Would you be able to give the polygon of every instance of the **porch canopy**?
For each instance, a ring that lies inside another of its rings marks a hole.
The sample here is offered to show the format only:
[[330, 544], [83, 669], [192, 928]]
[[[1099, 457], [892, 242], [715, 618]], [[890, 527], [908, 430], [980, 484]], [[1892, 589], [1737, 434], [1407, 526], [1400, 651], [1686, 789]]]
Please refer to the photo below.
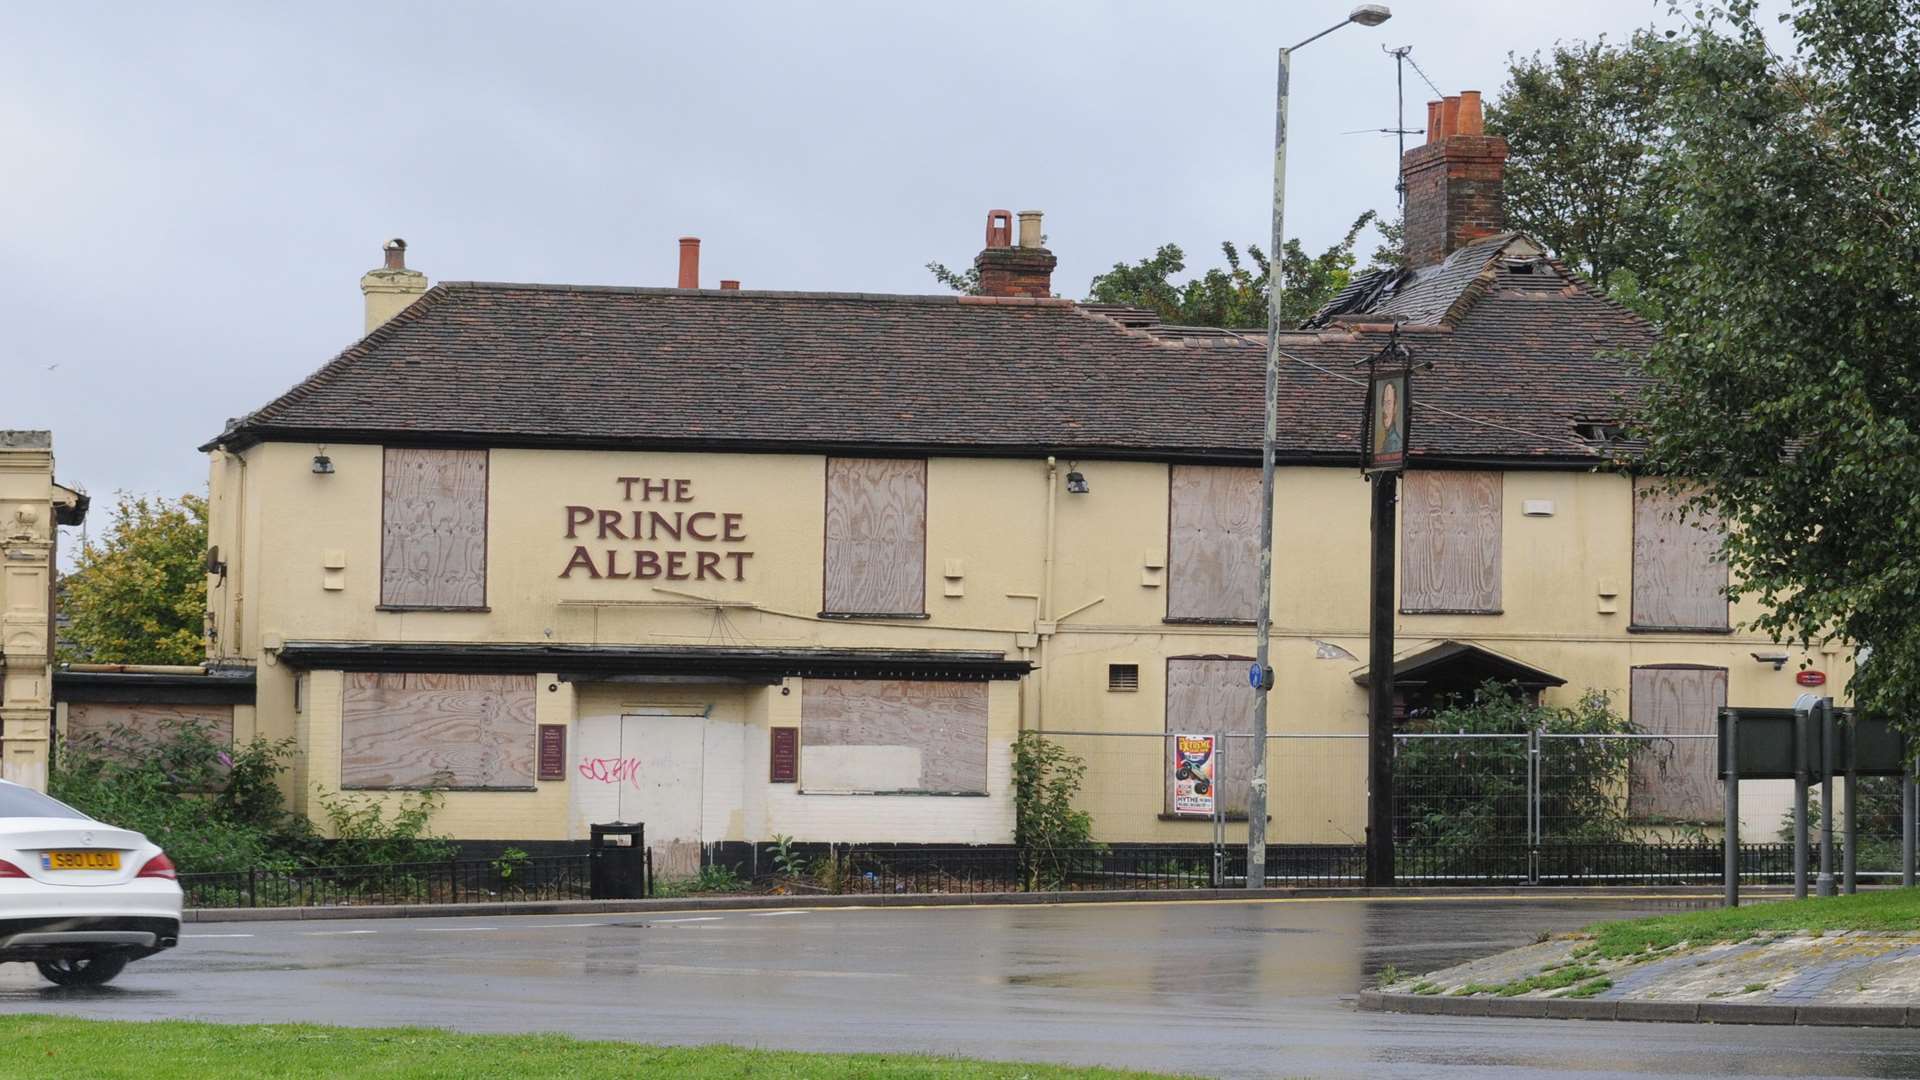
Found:
[[[1460, 694], [1469, 695], [1482, 684], [1490, 680], [1516, 685], [1532, 699], [1545, 689], [1565, 685], [1566, 679], [1524, 663], [1516, 659], [1472, 643], [1453, 640], [1441, 640], [1427, 643], [1396, 656], [1393, 669], [1396, 692], [1406, 697], [1431, 701]], [[1352, 671], [1354, 681], [1363, 686], [1367, 684], [1369, 667], [1364, 665]]]

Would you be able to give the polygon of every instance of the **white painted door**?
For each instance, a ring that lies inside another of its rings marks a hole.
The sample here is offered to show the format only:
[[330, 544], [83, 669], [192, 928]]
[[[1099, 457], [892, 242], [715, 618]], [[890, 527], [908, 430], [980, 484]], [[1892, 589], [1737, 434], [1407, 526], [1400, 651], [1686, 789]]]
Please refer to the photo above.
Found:
[[656, 875], [685, 876], [699, 872], [704, 786], [705, 715], [664, 708], [636, 710], [617, 717], [584, 717], [577, 724], [572, 798], [576, 835], [588, 836], [590, 824], [617, 821], [644, 823]]

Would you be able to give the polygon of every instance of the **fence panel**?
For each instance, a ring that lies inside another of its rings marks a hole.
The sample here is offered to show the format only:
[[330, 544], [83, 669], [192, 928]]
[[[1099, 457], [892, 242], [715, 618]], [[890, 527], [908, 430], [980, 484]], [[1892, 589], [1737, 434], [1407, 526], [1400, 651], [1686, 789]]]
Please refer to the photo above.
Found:
[[179, 879], [188, 908], [429, 904], [586, 899], [590, 894], [589, 855], [527, 857], [523, 859], [464, 860], [180, 874]]

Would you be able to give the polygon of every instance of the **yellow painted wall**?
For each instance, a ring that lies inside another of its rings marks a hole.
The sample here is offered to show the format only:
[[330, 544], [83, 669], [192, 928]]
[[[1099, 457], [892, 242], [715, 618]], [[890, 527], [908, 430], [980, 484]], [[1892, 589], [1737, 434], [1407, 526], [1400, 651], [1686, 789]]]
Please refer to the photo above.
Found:
[[[766, 727], [797, 722], [799, 695], [756, 690], [715, 696], [717, 722], [740, 729], [720, 754], [740, 757], [741, 794], [706, 823], [720, 839], [763, 839], [778, 831], [814, 840], [1007, 840], [1006, 747], [1016, 729], [1133, 733], [1127, 737], [1063, 736], [1090, 764], [1084, 800], [1105, 840], [1206, 840], [1207, 823], [1161, 820], [1160, 740], [1136, 736], [1164, 731], [1164, 669], [1169, 656], [1252, 654], [1252, 628], [1165, 624], [1168, 466], [1151, 463], [1080, 460], [1091, 494], [1065, 495], [1055, 475], [1052, 589], [1048, 598], [1046, 461], [933, 458], [928, 465], [926, 621], [821, 620], [825, 465], [821, 456], [494, 450], [490, 460], [488, 613], [379, 612], [381, 448], [329, 445], [334, 475], [312, 474], [313, 444], [261, 444], [213, 468], [213, 541], [234, 551], [227, 584], [213, 592], [224, 650], [261, 661], [258, 730], [297, 737], [308, 752], [295, 777], [300, 792], [338, 779], [338, 673], [314, 672], [304, 714], [292, 713], [291, 673], [273, 657], [282, 641], [536, 642], [982, 649], [1043, 663], [1025, 683], [992, 686], [992, 796], [976, 812], [959, 799], [804, 795], [765, 782]], [[1503, 480], [1502, 615], [1399, 615], [1397, 640], [1403, 652], [1446, 637], [1470, 641], [1569, 679], [1549, 700], [1568, 701], [1588, 686], [1614, 693], [1623, 711], [1631, 666], [1662, 662], [1725, 666], [1734, 703], [1789, 705], [1801, 650], [1781, 673], [1750, 658], [1773, 644], [1751, 635], [1629, 633], [1632, 541], [1630, 482], [1617, 474], [1511, 472]], [[1274, 841], [1357, 841], [1364, 815], [1365, 696], [1352, 679], [1366, 653], [1368, 488], [1352, 468], [1283, 468], [1279, 476], [1275, 536], [1273, 731], [1287, 736], [1349, 736], [1274, 740], [1271, 800]], [[679, 509], [742, 513], [743, 543], [706, 548], [753, 551], [743, 581], [649, 582], [560, 578], [576, 543], [631, 548], [632, 544], [565, 538], [567, 505], [622, 508], [618, 476], [686, 478], [693, 498]], [[564, 780], [532, 793], [455, 793], [442, 822], [454, 835], [553, 838], [568, 832]], [[542, 682], [541, 720], [593, 714], [633, 688], [580, 687], [576, 702], [549, 699]], [[1139, 664], [1138, 693], [1108, 692], [1108, 664]], [[1810, 658], [1843, 686], [1844, 656], [1828, 653]], [[343, 589], [323, 589], [324, 563], [343, 558]], [[1524, 517], [1523, 500], [1552, 500], [1552, 517]]]

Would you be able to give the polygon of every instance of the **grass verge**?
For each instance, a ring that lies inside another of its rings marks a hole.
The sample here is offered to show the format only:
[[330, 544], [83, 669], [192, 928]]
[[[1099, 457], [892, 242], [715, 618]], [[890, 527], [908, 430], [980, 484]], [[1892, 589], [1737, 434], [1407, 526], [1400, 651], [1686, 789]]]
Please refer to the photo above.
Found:
[[1663, 950], [1684, 942], [1694, 945], [1745, 940], [1762, 934], [1856, 930], [1891, 931], [1920, 931], [1920, 887], [1860, 893], [1856, 895], [1765, 903], [1730, 909], [1712, 909], [1588, 926], [1586, 930], [1595, 937], [1593, 951], [1607, 958], [1627, 957], [1653, 950]]
[[140, 1078], [144, 1080], [207, 1080], [349, 1076], [387, 1080], [489, 1080], [493, 1078], [617, 1078], [664, 1075], [691, 1080], [809, 1080], [813, 1078], [999, 1078], [1003, 1080], [1109, 1080], [1156, 1075], [1114, 1070], [896, 1054], [814, 1054], [721, 1046], [677, 1047], [582, 1041], [559, 1035], [471, 1035], [419, 1028], [363, 1029], [302, 1025], [223, 1025], [173, 1021], [151, 1022], [93, 1021], [30, 1015], [0, 1016], [0, 1060], [10, 1061], [9, 1073], [44, 1078]]

